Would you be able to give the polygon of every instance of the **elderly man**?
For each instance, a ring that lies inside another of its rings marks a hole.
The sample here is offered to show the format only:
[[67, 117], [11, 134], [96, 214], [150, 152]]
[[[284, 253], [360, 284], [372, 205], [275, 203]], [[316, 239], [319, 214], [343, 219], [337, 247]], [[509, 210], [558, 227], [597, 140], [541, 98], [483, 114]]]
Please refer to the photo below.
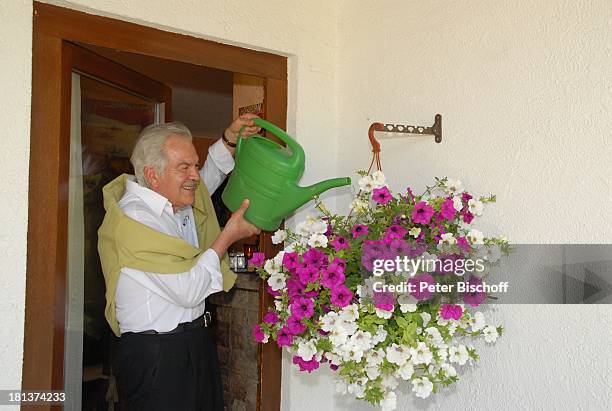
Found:
[[207, 160], [201, 170], [189, 130], [180, 123], [153, 125], [143, 129], [131, 157], [136, 177], [123, 175], [104, 187], [105, 219], [99, 231], [99, 250], [107, 288], [106, 317], [114, 332], [121, 336], [119, 350], [119, 391], [129, 410], [223, 410], [223, 401], [216, 349], [207, 330], [211, 315], [205, 311], [205, 298], [210, 294], [231, 288], [235, 279], [227, 263], [226, 251], [233, 242], [260, 232], [257, 228], [242, 218], [249, 201], [245, 199], [241, 208], [232, 215], [224, 229], [220, 231], [209, 195], [219, 186], [234, 165], [232, 157], [238, 131], [244, 126], [243, 135], [247, 136], [259, 131], [252, 122], [253, 114], [238, 117], [226, 130], [222, 139], [211, 146]]

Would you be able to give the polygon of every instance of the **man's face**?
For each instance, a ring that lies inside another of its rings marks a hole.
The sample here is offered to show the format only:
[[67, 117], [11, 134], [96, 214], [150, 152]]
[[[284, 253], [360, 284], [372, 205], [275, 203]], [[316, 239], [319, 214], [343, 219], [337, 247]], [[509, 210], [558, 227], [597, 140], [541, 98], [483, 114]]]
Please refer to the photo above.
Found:
[[151, 189], [168, 199], [172, 205], [175, 212], [184, 207], [194, 203], [197, 185], [200, 179], [198, 164], [199, 159], [193, 144], [188, 140], [179, 136], [173, 135], [166, 140], [165, 147], [167, 162], [165, 170], [161, 175], [156, 173], [156, 178], [153, 178], [150, 182]]

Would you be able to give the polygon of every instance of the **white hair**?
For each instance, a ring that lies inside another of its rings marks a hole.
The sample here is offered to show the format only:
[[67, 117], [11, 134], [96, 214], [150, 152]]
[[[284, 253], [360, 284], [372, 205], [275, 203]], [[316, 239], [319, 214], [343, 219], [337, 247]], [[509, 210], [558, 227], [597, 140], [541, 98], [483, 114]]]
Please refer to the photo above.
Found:
[[172, 123], [156, 124], [150, 125], [142, 130], [133, 150], [130, 160], [134, 168], [136, 178], [139, 184], [145, 187], [149, 188], [149, 184], [144, 174], [144, 167], [147, 166], [153, 167], [160, 175], [164, 173], [167, 163], [165, 144], [168, 138], [175, 135], [191, 141], [192, 136], [188, 128], [182, 122], [170, 122]]

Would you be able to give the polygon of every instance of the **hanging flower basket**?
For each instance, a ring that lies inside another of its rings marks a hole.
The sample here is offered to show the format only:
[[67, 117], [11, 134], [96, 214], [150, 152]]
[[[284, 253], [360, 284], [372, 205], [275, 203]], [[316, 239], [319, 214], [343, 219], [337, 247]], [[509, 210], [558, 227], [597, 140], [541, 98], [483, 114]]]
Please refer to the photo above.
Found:
[[267, 291], [274, 296], [274, 306], [252, 330], [257, 342], [268, 343], [269, 338], [292, 355], [293, 362], [301, 371], [310, 372], [326, 365], [336, 372], [338, 391], [381, 406], [385, 410], [396, 409], [396, 389], [405, 383], [417, 397], [426, 398], [432, 393], [457, 381], [461, 367], [480, 358], [470, 341], [480, 337], [493, 344], [502, 333], [502, 327], [487, 324], [483, 313], [475, 309], [488, 298], [481, 285], [488, 269], [511, 248], [504, 237], [488, 238], [472, 226], [473, 220], [482, 214], [485, 204], [495, 202], [495, 196], [477, 198], [464, 190], [460, 181], [439, 179], [421, 195], [415, 195], [410, 188], [405, 194], [395, 195], [388, 189], [383, 172], [377, 171], [371, 175], [360, 171], [359, 191], [351, 205], [349, 215], [343, 216], [330, 213], [317, 199], [317, 208], [322, 214], [297, 224], [295, 232], [280, 230], [273, 235], [273, 243], [286, 243], [286, 249], [265, 262], [262, 253], [256, 253], [251, 261], [267, 284]]

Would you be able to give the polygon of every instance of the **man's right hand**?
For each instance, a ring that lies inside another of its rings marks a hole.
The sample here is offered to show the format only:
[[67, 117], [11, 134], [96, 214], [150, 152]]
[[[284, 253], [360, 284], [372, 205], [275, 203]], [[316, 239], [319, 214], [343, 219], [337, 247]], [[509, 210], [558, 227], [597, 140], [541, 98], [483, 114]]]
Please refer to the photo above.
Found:
[[234, 212], [222, 231], [211, 247], [216, 252], [220, 260], [230, 246], [237, 241], [260, 233], [261, 230], [244, 219], [244, 214], [249, 206], [249, 199], [244, 199], [241, 206], [236, 212]]

